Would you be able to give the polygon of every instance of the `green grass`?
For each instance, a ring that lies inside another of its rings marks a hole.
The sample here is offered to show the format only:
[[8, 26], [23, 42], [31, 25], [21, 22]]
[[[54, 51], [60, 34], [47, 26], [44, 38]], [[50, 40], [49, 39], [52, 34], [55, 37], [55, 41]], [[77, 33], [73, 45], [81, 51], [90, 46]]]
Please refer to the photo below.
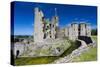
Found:
[[36, 58], [32, 57], [27, 57], [19, 58], [15, 60], [15, 65], [25, 65], [38, 64], [47, 64], [54, 61], [54, 60], [58, 58], [59, 57], [55, 57], [54, 56], [50, 57], [34, 57]]
[[[96, 61], [97, 59], [97, 47], [92, 47], [89, 49], [90, 50], [86, 52], [80, 55], [80, 56], [73, 59], [72, 62], [76, 62], [89, 61]], [[97, 42], [97, 36], [91, 36], [91, 37], [93, 41]], [[89, 47], [90, 47], [90, 46], [89, 45]]]
[[80, 55], [79, 57], [75, 57], [72, 61], [73, 62], [77, 62], [90, 61], [96, 61], [97, 59], [97, 47], [93, 48], [90, 48], [90, 50]]

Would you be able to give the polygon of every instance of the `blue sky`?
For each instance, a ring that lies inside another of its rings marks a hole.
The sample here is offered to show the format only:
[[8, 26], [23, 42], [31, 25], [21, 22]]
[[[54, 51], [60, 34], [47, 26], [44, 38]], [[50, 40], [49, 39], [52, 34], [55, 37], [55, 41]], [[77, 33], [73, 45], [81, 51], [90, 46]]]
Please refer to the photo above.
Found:
[[55, 14], [55, 8], [57, 8], [57, 14], [59, 18], [59, 27], [64, 27], [69, 24], [73, 22], [74, 21], [80, 21], [78, 22], [83, 21], [85, 21], [91, 24], [92, 26], [92, 28], [96, 28], [97, 26], [97, 7], [95, 6], [85, 6], [73, 5], [69, 5], [65, 4], [67, 5], [62, 4], [58, 5], [59, 4], [50, 4], [40, 3], [24, 2], [13, 2], [15, 3], [14, 6], [14, 35], [33, 35], [34, 30], [33, 25], [34, 27], [34, 8], [37, 7], [38, 7], [43, 11], [45, 18], [49, 18], [51, 21], [52, 16], [56, 15]]

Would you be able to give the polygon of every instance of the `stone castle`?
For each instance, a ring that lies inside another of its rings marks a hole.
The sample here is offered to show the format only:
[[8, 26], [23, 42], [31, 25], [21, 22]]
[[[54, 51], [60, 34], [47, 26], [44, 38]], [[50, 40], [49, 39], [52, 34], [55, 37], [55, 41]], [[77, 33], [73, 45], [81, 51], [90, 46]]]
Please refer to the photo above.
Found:
[[49, 39], [53, 39], [66, 37], [71, 40], [75, 40], [78, 39], [78, 36], [85, 36], [90, 37], [91, 35], [91, 27], [89, 23], [81, 22], [79, 24], [76, 22], [71, 23], [71, 24], [63, 29], [62, 30], [59, 26], [59, 18], [57, 14], [57, 10], [55, 7], [55, 15], [51, 18], [51, 22], [50, 20], [45, 18], [44, 15], [45, 14], [41, 11], [43, 10], [40, 10], [37, 6], [35, 9], [35, 14], [34, 18], [35, 16], [34, 21], [34, 36], [33, 34], [34, 38], [34, 42], [36, 43], [40, 42], [44, 42], [44, 40]]
[[[69, 40], [75, 41], [75, 40], [80, 39], [78, 38], [82, 36], [84, 42], [84, 39], [87, 40], [89, 39], [86, 39], [91, 36], [91, 28], [90, 24], [84, 22], [76, 23], [78, 22], [73, 22], [69, 25], [63, 28], [60, 28], [59, 23], [59, 19], [60, 19], [57, 14], [57, 10], [55, 7], [55, 15], [50, 19], [52, 20], [47, 19], [44, 17], [44, 13], [37, 7], [33, 10], [35, 10], [34, 13], [35, 11], [34, 20], [34, 33], [33, 35], [34, 39], [34, 43], [33, 41], [28, 43], [28, 40], [22, 40], [24, 41], [20, 43], [20, 42], [14, 44], [14, 56], [23, 57], [31, 57], [46, 56], [58, 56], [60, 55], [67, 49], [71, 46]], [[86, 37], [87, 37], [87, 38], [83, 38]]]

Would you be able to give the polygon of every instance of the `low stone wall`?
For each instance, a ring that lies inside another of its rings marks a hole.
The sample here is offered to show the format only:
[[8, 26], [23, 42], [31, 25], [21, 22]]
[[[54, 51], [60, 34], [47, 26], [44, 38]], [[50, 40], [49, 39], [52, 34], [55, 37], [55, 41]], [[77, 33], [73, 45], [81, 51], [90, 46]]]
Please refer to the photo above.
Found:
[[29, 44], [15, 44], [15, 53], [14, 51], [16, 57], [16, 51], [19, 50], [19, 54], [18, 57], [33, 57], [46, 56], [57, 56], [61, 55], [64, 51], [70, 47], [71, 45], [69, 41], [65, 39], [62, 39], [50, 40], [49, 39], [41, 43]]

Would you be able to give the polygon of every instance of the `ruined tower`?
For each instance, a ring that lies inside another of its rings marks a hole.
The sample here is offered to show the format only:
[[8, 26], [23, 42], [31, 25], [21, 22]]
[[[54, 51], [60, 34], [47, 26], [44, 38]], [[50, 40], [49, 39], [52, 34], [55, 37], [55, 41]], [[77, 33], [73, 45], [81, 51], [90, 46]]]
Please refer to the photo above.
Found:
[[72, 30], [72, 39], [75, 40], [78, 38], [78, 24], [77, 23], [73, 23], [71, 24]]
[[86, 23], [83, 23], [83, 22], [79, 24], [79, 35], [82, 36], [86, 36]]
[[51, 26], [51, 38], [55, 39], [56, 38], [58, 37], [58, 25], [59, 27], [58, 19], [59, 21], [57, 14], [57, 9], [55, 7], [55, 16], [52, 17]]
[[52, 17], [51, 24], [51, 38], [54, 39], [55, 39], [56, 32], [56, 28], [55, 17]]
[[69, 38], [71, 40], [76, 40], [78, 37], [78, 24], [74, 22], [75, 23], [70, 24], [69, 26], [65, 28], [65, 36]]
[[38, 10], [40, 9], [36, 7], [35, 10], [34, 23], [34, 41], [35, 43], [39, 42], [43, 42], [43, 35], [44, 37], [43, 30], [43, 20], [42, 20], [44, 16], [42, 11], [40, 10]]
[[91, 35], [91, 27], [89, 23], [87, 23], [86, 28], [86, 34], [89, 38]]

